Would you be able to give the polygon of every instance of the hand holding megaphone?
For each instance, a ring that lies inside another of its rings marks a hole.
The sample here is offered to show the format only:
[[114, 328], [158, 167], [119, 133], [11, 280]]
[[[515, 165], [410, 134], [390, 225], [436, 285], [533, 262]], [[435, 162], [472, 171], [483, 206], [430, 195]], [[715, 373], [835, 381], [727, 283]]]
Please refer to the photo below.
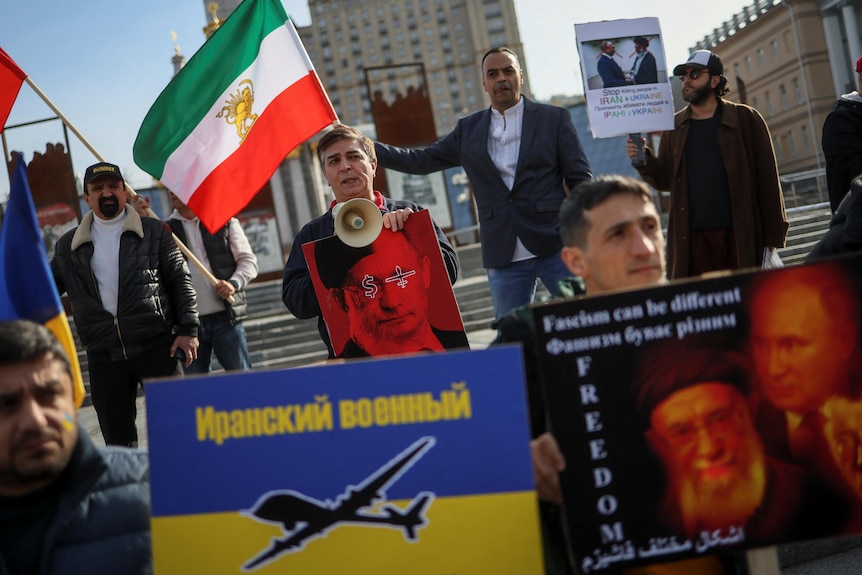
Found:
[[345, 202], [336, 204], [332, 211], [334, 221], [335, 235], [345, 244], [352, 247], [364, 247], [374, 242], [381, 232], [383, 225], [383, 217], [378, 207], [372, 201], [361, 198], [355, 198]]

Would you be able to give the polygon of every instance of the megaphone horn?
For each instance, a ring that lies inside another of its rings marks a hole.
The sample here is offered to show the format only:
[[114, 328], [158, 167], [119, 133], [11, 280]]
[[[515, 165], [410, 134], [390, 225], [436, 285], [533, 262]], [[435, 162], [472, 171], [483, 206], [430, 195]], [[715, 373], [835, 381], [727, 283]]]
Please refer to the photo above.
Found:
[[372, 201], [361, 198], [356, 198], [337, 204], [333, 209], [334, 226], [336, 236], [345, 244], [352, 247], [364, 247], [375, 241], [383, 227], [383, 219], [380, 210]]

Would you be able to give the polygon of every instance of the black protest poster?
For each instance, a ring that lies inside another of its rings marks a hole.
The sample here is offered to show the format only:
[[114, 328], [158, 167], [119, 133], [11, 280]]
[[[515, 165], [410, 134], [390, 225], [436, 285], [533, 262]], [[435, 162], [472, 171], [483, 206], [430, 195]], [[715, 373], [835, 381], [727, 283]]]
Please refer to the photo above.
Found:
[[862, 379], [859, 331], [862, 302], [862, 258], [855, 257], [765, 272], [742, 273], [535, 306], [533, 311], [548, 422], [567, 461], [561, 476], [567, 537], [578, 568], [588, 573], [801, 540], [862, 532]]

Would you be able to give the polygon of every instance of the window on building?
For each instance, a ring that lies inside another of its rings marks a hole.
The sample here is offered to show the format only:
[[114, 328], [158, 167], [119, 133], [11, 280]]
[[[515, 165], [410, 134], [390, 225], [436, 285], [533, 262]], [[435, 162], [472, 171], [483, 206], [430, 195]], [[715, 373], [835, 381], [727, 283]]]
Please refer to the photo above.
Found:
[[753, 97], [752, 100], [752, 107], [758, 110], [759, 110], [759, 106], [758, 99], [757, 97]]
[[779, 54], [779, 48], [778, 43], [774, 38], [771, 42], [771, 46], [773, 58], [778, 61], [780, 55]]
[[789, 107], [788, 99], [786, 90], [784, 85], [782, 83], [779, 87], [780, 96], [783, 109], [788, 109]]
[[745, 56], [745, 61], [746, 71], [748, 72], [752, 72], [752, 64], [751, 57], [749, 56]]
[[433, 52], [436, 50], [436, 46], [434, 42], [427, 42], [426, 47], [427, 51], [429, 52]]
[[734, 76], [737, 78], [741, 77], [740, 76], [740, 68], [738, 63], [734, 63], [733, 67], [734, 71]]
[[773, 140], [773, 145], [776, 157], [776, 160], [781, 161], [782, 159], [782, 154], [780, 138], [774, 135]]
[[802, 93], [800, 85], [798, 79], [794, 78], [792, 82], [797, 104], [802, 104], [803, 102]]
[[397, 16], [399, 13], [399, 6], [396, 2], [391, 5], [391, 12], [393, 16]]
[[765, 54], [763, 49], [762, 48], [758, 48], [757, 52], [758, 62], [761, 67], [765, 65]]
[[342, 80], [344, 84], [350, 84], [351, 80], [351, 75], [349, 72], [345, 72], [342, 77]]
[[791, 156], [796, 156], [797, 152], [792, 130], [787, 135]]
[[499, 3], [495, 2], [490, 2], [485, 5], [485, 14], [486, 18], [489, 18], [501, 15], [501, 9]]
[[803, 142], [804, 149], [807, 153], [811, 151], [811, 144], [807, 128], [805, 125], [801, 126], [801, 131]]
[[768, 90], [765, 94], [766, 108], [767, 115], [769, 116], [773, 115], [774, 111], [771, 98], [769, 93]]
[[487, 19], [488, 31], [492, 33], [504, 31], [504, 26], [502, 18], [497, 17]]

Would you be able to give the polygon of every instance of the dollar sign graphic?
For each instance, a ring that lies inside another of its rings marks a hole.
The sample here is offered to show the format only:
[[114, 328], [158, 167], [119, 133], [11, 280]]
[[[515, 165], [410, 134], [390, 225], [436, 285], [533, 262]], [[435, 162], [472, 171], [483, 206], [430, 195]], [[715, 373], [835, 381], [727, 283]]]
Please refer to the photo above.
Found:
[[361, 286], [365, 289], [364, 294], [365, 296], [374, 299], [379, 289], [377, 285], [374, 282], [374, 277], [366, 274], [361, 282]]

